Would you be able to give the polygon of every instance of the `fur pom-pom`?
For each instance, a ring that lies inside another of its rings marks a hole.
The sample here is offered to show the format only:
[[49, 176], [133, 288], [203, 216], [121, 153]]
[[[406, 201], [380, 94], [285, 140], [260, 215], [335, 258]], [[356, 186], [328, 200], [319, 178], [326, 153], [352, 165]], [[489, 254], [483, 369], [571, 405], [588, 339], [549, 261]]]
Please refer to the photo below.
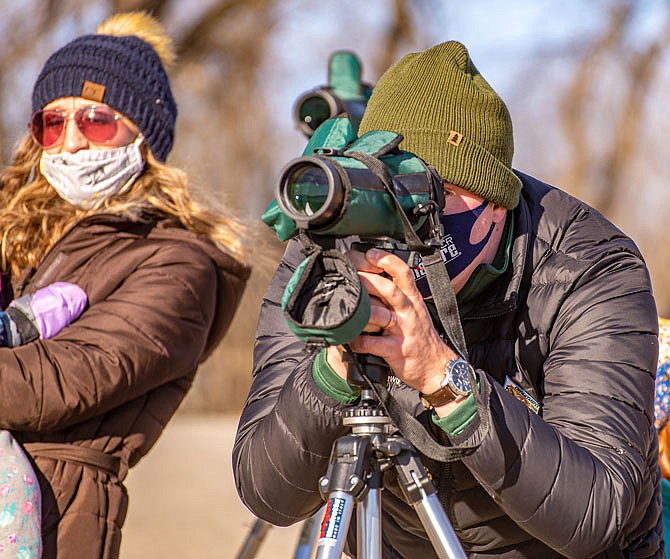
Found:
[[117, 36], [135, 36], [149, 43], [157, 53], [163, 65], [168, 69], [173, 66], [176, 56], [173, 41], [161, 23], [155, 18], [143, 11], [114, 14], [100, 24], [97, 29], [98, 34]]

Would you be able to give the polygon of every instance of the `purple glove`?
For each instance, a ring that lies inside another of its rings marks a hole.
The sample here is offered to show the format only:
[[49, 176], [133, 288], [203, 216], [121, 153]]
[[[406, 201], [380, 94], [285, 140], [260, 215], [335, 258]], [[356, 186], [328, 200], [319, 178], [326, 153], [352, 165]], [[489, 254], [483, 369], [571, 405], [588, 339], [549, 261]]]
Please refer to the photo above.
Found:
[[57, 282], [39, 290], [33, 294], [23, 296], [11, 302], [4, 315], [8, 319], [4, 325], [4, 345], [13, 347], [27, 343], [37, 338], [46, 339], [53, 337], [65, 327], [78, 318], [83, 311], [87, 303], [87, 294], [76, 284]]
[[87, 303], [87, 294], [76, 284], [57, 282], [37, 291], [30, 300], [30, 305], [34, 318], [34, 322], [40, 334], [40, 339], [48, 339], [60, 332], [63, 328], [78, 318], [83, 311]]

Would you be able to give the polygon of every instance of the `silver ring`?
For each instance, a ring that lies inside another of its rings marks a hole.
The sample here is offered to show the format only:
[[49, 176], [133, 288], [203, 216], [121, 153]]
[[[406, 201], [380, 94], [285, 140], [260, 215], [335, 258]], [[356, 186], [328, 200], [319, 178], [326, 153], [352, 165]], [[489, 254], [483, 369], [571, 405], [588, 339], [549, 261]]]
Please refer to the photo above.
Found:
[[397, 316], [395, 312], [389, 310], [390, 314], [390, 315], [388, 323], [384, 326], [381, 328], [384, 330], [388, 330], [392, 328], [397, 322]]

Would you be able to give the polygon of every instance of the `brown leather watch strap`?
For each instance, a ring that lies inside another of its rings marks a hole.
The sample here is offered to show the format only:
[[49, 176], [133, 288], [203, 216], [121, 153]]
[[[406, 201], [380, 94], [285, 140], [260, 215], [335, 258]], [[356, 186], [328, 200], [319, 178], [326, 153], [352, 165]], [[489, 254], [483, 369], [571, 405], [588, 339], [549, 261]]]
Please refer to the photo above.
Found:
[[420, 396], [422, 402], [427, 409], [432, 409], [443, 405], [456, 399], [459, 395], [452, 391], [448, 385], [444, 385], [434, 392], [430, 394], [425, 394], [421, 393]]

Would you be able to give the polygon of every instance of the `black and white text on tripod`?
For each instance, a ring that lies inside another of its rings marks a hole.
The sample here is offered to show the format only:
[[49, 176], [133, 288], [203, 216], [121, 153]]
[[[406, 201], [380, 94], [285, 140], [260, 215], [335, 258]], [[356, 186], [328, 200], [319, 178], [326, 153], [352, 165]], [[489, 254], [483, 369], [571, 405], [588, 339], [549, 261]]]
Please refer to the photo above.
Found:
[[346, 500], [339, 498], [330, 498], [327, 503], [322, 523], [321, 525], [320, 538], [337, 539], [341, 528], [342, 519], [346, 504]]

